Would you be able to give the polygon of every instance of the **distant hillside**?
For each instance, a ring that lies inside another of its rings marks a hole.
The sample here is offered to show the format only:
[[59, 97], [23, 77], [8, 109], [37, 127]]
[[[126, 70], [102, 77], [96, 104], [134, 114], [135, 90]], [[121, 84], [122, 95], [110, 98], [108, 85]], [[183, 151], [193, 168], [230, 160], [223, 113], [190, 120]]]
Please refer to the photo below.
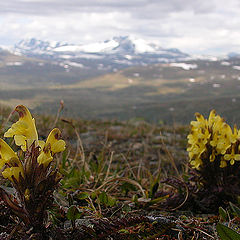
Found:
[[223, 59], [201, 57], [196, 59], [177, 49], [165, 49], [155, 43], [148, 42], [142, 39], [136, 39], [126, 36], [124, 37], [115, 37], [107, 41], [84, 44], [76, 44], [57, 42], [50, 42], [33, 39], [23, 40], [10, 49], [0, 49], [0, 103], [10, 106], [22, 103], [40, 112], [56, 113], [60, 100], [63, 99], [65, 103], [64, 113], [68, 116], [81, 117], [89, 119], [106, 118], [126, 120], [130, 118], [140, 117], [152, 122], [159, 122], [171, 123], [176, 122], [187, 123], [192, 119], [196, 111], [207, 113], [214, 108], [231, 122], [240, 122], [240, 115], [239, 106], [240, 96], [239, 92], [240, 86], [240, 60], [236, 52]]
[[152, 122], [162, 121], [166, 123], [180, 122], [187, 123], [194, 118], [194, 112], [208, 113], [213, 107], [230, 122], [240, 122], [240, 114], [239, 110], [240, 96], [239, 92], [240, 86], [240, 60], [236, 58], [215, 61], [205, 60], [191, 60], [174, 63], [154, 64], [143, 66], [133, 66], [112, 72], [96, 69], [95, 71], [51, 60], [31, 58], [9, 54], [0, 55], [0, 102], [11, 107], [21, 102], [40, 112], [56, 113], [61, 98], [65, 101], [65, 115], [90, 119], [99, 118], [106, 118], [126, 120], [130, 118], [141, 117]]
[[[47, 60], [50, 61], [54, 61], [65, 66], [81, 68], [82, 71], [95, 72], [99, 73], [100, 71], [105, 72], [114, 72], [127, 67], [134, 66], [144, 66], [156, 63], [164, 63], [180, 61], [188, 59], [189, 55], [177, 49], [165, 49], [158, 44], [149, 42], [143, 39], [138, 39], [128, 36], [120, 37], [122, 36], [99, 42], [94, 42], [86, 44], [74, 44], [63, 42], [53, 41], [55, 42], [44, 41], [32, 38], [33, 39], [26, 39], [22, 40], [10, 49], [12, 53], [24, 56]], [[88, 77], [93, 77], [90, 73]]]

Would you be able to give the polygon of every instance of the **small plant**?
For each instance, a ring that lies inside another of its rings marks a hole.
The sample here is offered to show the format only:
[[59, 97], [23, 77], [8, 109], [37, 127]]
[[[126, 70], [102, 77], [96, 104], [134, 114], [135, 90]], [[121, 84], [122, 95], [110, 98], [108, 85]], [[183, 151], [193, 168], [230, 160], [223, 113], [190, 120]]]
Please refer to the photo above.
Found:
[[187, 136], [189, 146], [187, 150], [189, 153], [190, 163], [193, 169], [196, 169], [192, 173], [194, 176], [190, 180], [196, 183], [198, 187], [195, 192], [196, 196], [196, 201], [199, 207], [203, 210], [217, 211], [219, 206], [225, 205], [228, 201], [237, 202], [237, 197], [240, 193], [240, 185], [239, 181], [240, 173], [240, 132], [235, 125], [233, 129], [214, 111], [211, 111], [208, 119], [206, 119], [199, 113], [196, 114], [196, 121], [191, 121], [191, 133]]
[[201, 114], [197, 113], [196, 116], [197, 121], [191, 121], [191, 134], [188, 135], [188, 141], [189, 145], [190, 145], [188, 149], [190, 160], [191, 165], [195, 168], [199, 170], [203, 169], [205, 166], [209, 166], [209, 162], [216, 162], [220, 168], [224, 168], [229, 165], [227, 164], [234, 165], [235, 161], [240, 161], [240, 153], [239, 149], [240, 145], [240, 132], [235, 125], [233, 132], [231, 128], [218, 114], [217, 116], [214, 110], [210, 113], [208, 120], [204, 118]]
[[230, 240], [228, 239], [240, 240], [239, 227], [240, 221], [240, 209], [234, 204], [230, 202], [229, 205], [228, 210], [226, 210], [221, 207], [219, 208], [219, 212], [220, 222], [217, 224], [216, 229], [219, 236], [221, 240]]
[[11, 210], [17, 216], [23, 221], [26, 226], [32, 229], [31, 233], [36, 233], [40, 234], [40, 239], [44, 238], [45, 224], [47, 216], [46, 210], [50, 207], [53, 202], [53, 192], [57, 186], [61, 178], [61, 177], [57, 169], [54, 170], [51, 166], [55, 153], [62, 152], [65, 148], [65, 142], [60, 139], [61, 135], [59, 129], [55, 128], [51, 131], [46, 141], [46, 142], [39, 140], [34, 120], [26, 106], [20, 105], [15, 108], [15, 112], [19, 113], [19, 120], [10, 127], [3, 137], [9, 138], [13, 137], [16, 145], [21, 148], [17, 153], [2, 139], [0, 139], [0, 168], [2, 169], [1, 174], [4, 178], [9, 179], [12, 185], [15, 190], [15, 194], [11, 194], [6, 192], [3, 187], [0, 190], [0, 197]]

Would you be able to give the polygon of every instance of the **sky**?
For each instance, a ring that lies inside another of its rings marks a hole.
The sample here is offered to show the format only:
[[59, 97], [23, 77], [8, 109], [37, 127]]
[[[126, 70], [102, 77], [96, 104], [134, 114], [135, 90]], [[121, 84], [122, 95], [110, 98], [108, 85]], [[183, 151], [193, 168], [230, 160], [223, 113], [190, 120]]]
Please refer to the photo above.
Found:
[[221, 55], [231, 52], [240, 52], [240, 0], [124, 0], [1, 0], [0, 5], [0, 45], [10, 46], [25, 38], [35, 38], [48, 41], [64, 41], [77, 44], [88, 43], [106, 40], [116, 36], [125, 36], [130, 35], [136, 38], [140, 38], [158, 43], [164, 48], [177, 48], [184, 52], [191, 54], [198, 54]]

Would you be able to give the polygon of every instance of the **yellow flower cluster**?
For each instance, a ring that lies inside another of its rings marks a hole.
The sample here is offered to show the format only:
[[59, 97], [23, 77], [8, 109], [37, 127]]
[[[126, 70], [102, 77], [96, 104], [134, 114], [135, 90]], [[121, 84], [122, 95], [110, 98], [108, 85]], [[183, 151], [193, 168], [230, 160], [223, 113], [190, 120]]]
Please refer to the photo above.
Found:
[[191, 121], [191, 132], [188, 136], [188, 141], [189, 147], [186, 149], [189, 153], [190, 162], [193, 168], [200, 169], [204, 161], [211, 161], [209, 162], [219, 161], [220, 167], [223, 168], [227, 166], [227, 162], [230, 162], [231, 165], [233, 165], [235, 161], [240, 161], [240, 132], [235, 125], [233, 131], [229, 125], [218, 115], [217, 116], [215, 110], [212, 110], [209, 115], [209, 119], [205, 119], [202, 115], [196, 112], [196, 121]]
[[[51, 131], [46, 141], [46, 142], [38, 140], [38, 135], [35, 124], [35, 120], [32, 118], [31, 114], [27, 108], [22, 105], [20, 105], [15, 108], [15, 110], [19, 115], [19, 120], [11, 126], [11, 127], [4, 135], [4, 137], [13, 137], [16, 145], [21, 147], [24, 152], [29, 151], [34, 144], [34, 147], [39, 147], [40, 153], [36, 160], [40, 166], [41, 164], [46, 168], [53, 159], [53, 155], [58, 152], [64, 151], [65, 147], [65, 142], [60, 139], [60, 129], [55, 128]], [[2, 174], [3, 177], [13, 181], [13, 176], [18, 182], [20, 177], [24, 178], [24, 168], [22, 163], [19, 159], [17, 155], [7, 143], [2, 139], [0, 139], [0, 169], [3, 169]]]

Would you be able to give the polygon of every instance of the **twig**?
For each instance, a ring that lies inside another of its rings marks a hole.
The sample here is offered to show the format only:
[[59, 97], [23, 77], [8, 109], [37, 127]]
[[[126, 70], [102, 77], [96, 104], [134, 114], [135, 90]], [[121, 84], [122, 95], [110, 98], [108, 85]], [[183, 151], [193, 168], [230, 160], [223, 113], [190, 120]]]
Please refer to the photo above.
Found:
[[174, 211], [180, 208], [184, 205], [187, 200], [189, 196], [189, 191], [187, 186], [185, 182], [182, 182], [185, 187], [186, 191], [186, 195], [183, 202], [178, 206], [170, 210], [173, 211]]
[[82, 162], [83, 162], [83, 165], [86, 170], [89, 170], [89, 168], [87, 164], [86, 163], [85, 155], [83, 145], [79, 134], [75, 126], [72, 121], [67, 120], [62, 118], [61, 121], [62, 121], [71, 125], [73, 128], [77, 137], [78, 143], [77, 147], [77, 151], [75, 155], [74, 160], [76, 160], [78, 153], [80, 153]]
[[54, 128], [56, 125], [59, 118], [60, 114], [64, 107], [64, 102], [62, 99], [60, 102], [60, 106], [57, 113], [55, 120], [51, 128]]
[[157, 150], [158, 160], [158, 165], [157, 169], [153, 174], [154, 177], [156, 173], [157, 175], [161, 170], [161, 155], [159, 150]]
[[198, 228], [193, 227], [193, 229], [198, 231], [213, 239], [214, 239], [216, 238], [206, 232]]
[[105, 176], [104, 181], [107, 180], [110, 170], [111, 164], [112, 164], [113, 156], [114, 152], [112, 150], [109, 163], [107, 171]]
[[18, 223], [12, 230], [7, 238], [7, 240], [11, 240], [17, 230], [20, 225], [20, 223]]
[[102, 185], [97, 188], [96, 191], [101, 189], [102, 188], [106, 185], [112, 182], [119, 181], [123, 181], [128, 182], [138, 187], [142, 193], [143, 197], [146, 198], [146, 196], [145, 192], [142, 187], [137, 181], [124, 177], [115, 177], [117, 178], [110, 179], [102, 184]]
[[13, 110], [12, 113], [11, 111], [7, 118], [2, 124], [0, 127], [0, 131], [1, 131], [3, 127], [7, 124], [14, 112]]
[[94, 211], [96, 215], [97, 211], [93, 203], [92, 199], [88, 196], [88, 200], [90, 205], [93, 210], [94, 210]]
[[140, 175], [142, 167], [143, 160], [141, 157], [140, 159], [138, 167], [137, 178], [138, 179], [140, 179]]
[[132, 169], [126, 157], [122, 154], [121, 155], [124, 159], [127, 164], [129, 169], [133, 176], [136, 181], [137, 179], [137, 178]]
[[[165, 142], [164, 144], [163, 138], [161, 138], [161, 140], [162, 143], [164, 147], [164, 149], [168, 156], [172, 165], [176, 172], [179, 178], [182, 180], [182, 176], [180, 175], [175, 163], [173, 156], [171, 154], [167, 148]], [[161, 132], [160, 131], [160, 136], [162, 137], [163, 136]]]

